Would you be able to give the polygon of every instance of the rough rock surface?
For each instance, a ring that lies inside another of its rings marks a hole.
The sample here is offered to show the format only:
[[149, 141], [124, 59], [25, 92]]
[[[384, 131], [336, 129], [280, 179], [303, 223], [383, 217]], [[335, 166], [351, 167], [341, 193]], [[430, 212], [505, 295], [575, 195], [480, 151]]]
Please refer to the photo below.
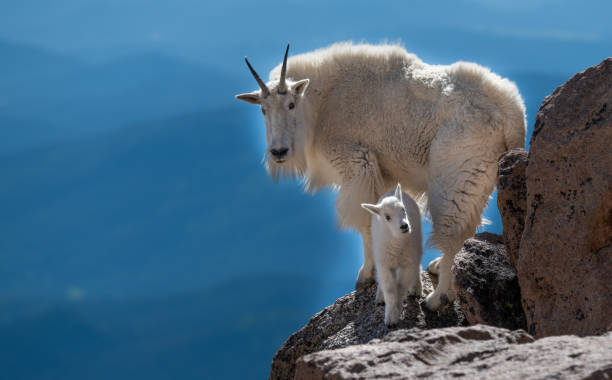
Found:
[[608, 58], [600, 64], [577, 74], [544, 100], [538, 113], [532, 137], [528, 165], [526, 170], [527, 205], [524, 231], [521, 242], [517, 270], [529, 332], [537, 337], [566, 334], [588, 335], [602, 333], [612, 325], [612, 203], [612, 58]]
[[562, 336], [546, 338], [533, 342], [533, 338], [522, 330], [513, 331], [489, 326], [478, 325], [467, 327], [455, 327], [422, 331], [398, 330], [387, 335], [384, 339], [336, 350], [326, 350], [304, 356], [298, 360], [295, 379], [303, 380], [326, 379], [446, 379], [450, 378], [481, 379], [612, 379], [612, 332], [602, 336], [582, 338], [574, 336]]
[[[384, 324], [384, 305], [376, 305], [374, 301], [375, 297], [376, 286], [372, 286], [363, 290], [354, 291], [343, 297], [317, 314], [299, 331], [288, 338], [276, 354], [272, 362], [271, 368], [270, 379], [293, 379], [296, 360], [306, 354], [327, 349], [334, 349], [367, 342], [375, 338], [381, 338], [391, 331]], [[405, 300], [401, 319], [397, 328], [415, 328], [424, 329], [441, 327], [465, 325], [466, 321], [458, 305], [454, 303], [440, 311], [432, 312], [421, 306], [423, 299], [410, 297]], [[423, 289], [424, 295], [429, 293], [434, 289], [429, 273], [422, 272]]]
[[501, 157], [498, 164], [497, 199], [498, 208], [501, 216], [503, 228], [503, 239], [506, 246], [506, 253], [511, 264], [516, 270], [518, 261], [519, 249], [520, 243], [524, 228], [525, 215], [526, 209], [526, 195], [525, 172], [528, 162], [528, 152], [522, 149], [513, 149], [505, 154]]
[[516, 274], [506, 255], [506, 249], [501, 236], [485, 232], [465, 241], [462, 250], [456, 255], [452, 269], [452, 284], [459, 303], [470, 325], [484, 324], [511, 329], [525, 329], [525, 316], [522, 308], [520, 290]]

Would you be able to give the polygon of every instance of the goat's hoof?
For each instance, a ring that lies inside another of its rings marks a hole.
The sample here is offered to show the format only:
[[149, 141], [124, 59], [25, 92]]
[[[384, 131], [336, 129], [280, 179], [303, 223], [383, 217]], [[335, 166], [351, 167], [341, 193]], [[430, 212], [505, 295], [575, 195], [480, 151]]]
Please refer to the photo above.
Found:
[[442, 257], [438, 257], [430, 262], [427, 267], [426, 270], [430, 274], [438, 276], [439, 274], [439, 267]]
[[432, 311], [439, 310], [441, 306], [444, 306], [452, 303], [455, 298], [453, 293], [437, 293], [434, 291], [427, 296], [424, 302], [427, 308]]
[[364, 279], [358, 279], [355, 285], [355, 290], [359, 290], [366, 289], [373, 285], [374, 285], [375, 281], [373, 278], [368, 278]]
[[441, 300], [446, 303], [452, 303], [456, 298], [454, 291], [453, 292], [450, 288], [449, 291], [447, 293], [443, 293], [441, 296]]
[[438, 310], [441, 305], [441, 298], [439, 292], [437, 295], [434, 291], [426, 297], [424, 301], [425, 307], [431, 311], [435, 311]]

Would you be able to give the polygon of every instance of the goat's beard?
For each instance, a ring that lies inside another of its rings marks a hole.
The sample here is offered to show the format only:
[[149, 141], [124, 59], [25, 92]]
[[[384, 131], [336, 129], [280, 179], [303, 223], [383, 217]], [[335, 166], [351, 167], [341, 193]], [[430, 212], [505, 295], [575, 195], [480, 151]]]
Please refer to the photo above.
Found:
[[268, 153], [264, 154], [263, 161], [267, 171], [271, 178], [276, 182], [280, 179], [303, 179], [305, 170], [306, 163], [302, 152], [294, 152], [293, 156], [289, 159], [286, 160], [281, 163], [278, 163], [272, 159]]

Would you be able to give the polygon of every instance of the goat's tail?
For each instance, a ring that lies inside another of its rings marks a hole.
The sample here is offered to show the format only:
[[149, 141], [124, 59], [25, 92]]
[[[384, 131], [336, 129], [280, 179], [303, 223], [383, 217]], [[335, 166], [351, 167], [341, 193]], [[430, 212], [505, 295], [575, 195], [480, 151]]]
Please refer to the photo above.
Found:
[[518, 115], [514, 115], [514, 117], [504, 123], [503, 131], [506, 148], [506, 150], [509, 150], [517, 148], [525, 148], [526, 128], [526, 123], [524, 111]]
[[506, 101], [503, 120], [499, 120], [503, 125], [503, 131], [506, 148], [508, 150], [525, 147], [526, 129], [526, 109], [518, 88], [515, 83], [508, 81], [509, 85], [509, 96]]

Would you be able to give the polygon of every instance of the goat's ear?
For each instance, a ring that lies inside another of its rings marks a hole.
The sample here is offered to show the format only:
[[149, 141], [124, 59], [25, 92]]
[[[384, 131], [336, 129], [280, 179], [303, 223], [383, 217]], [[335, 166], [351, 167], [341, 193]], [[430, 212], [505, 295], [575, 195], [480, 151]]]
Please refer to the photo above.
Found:
[[299, 96], [303, 95], [307, 88], [309, 84], [310, 79], [304, 79], [295, 83], [291, 86], [291, 90], [294, 95]]
[[376, 205], [368, 204], [361, 204], [361, 207], [368, 211], [369, 212], [375, 215], [379, 215], [380, 211], [380, 207]]
[[255, 104], [261, 104], [261, 102], [260, 91], [253, 91], [255, 92], [236, 95], [236, 99], [244, 101], [248, 103]]

